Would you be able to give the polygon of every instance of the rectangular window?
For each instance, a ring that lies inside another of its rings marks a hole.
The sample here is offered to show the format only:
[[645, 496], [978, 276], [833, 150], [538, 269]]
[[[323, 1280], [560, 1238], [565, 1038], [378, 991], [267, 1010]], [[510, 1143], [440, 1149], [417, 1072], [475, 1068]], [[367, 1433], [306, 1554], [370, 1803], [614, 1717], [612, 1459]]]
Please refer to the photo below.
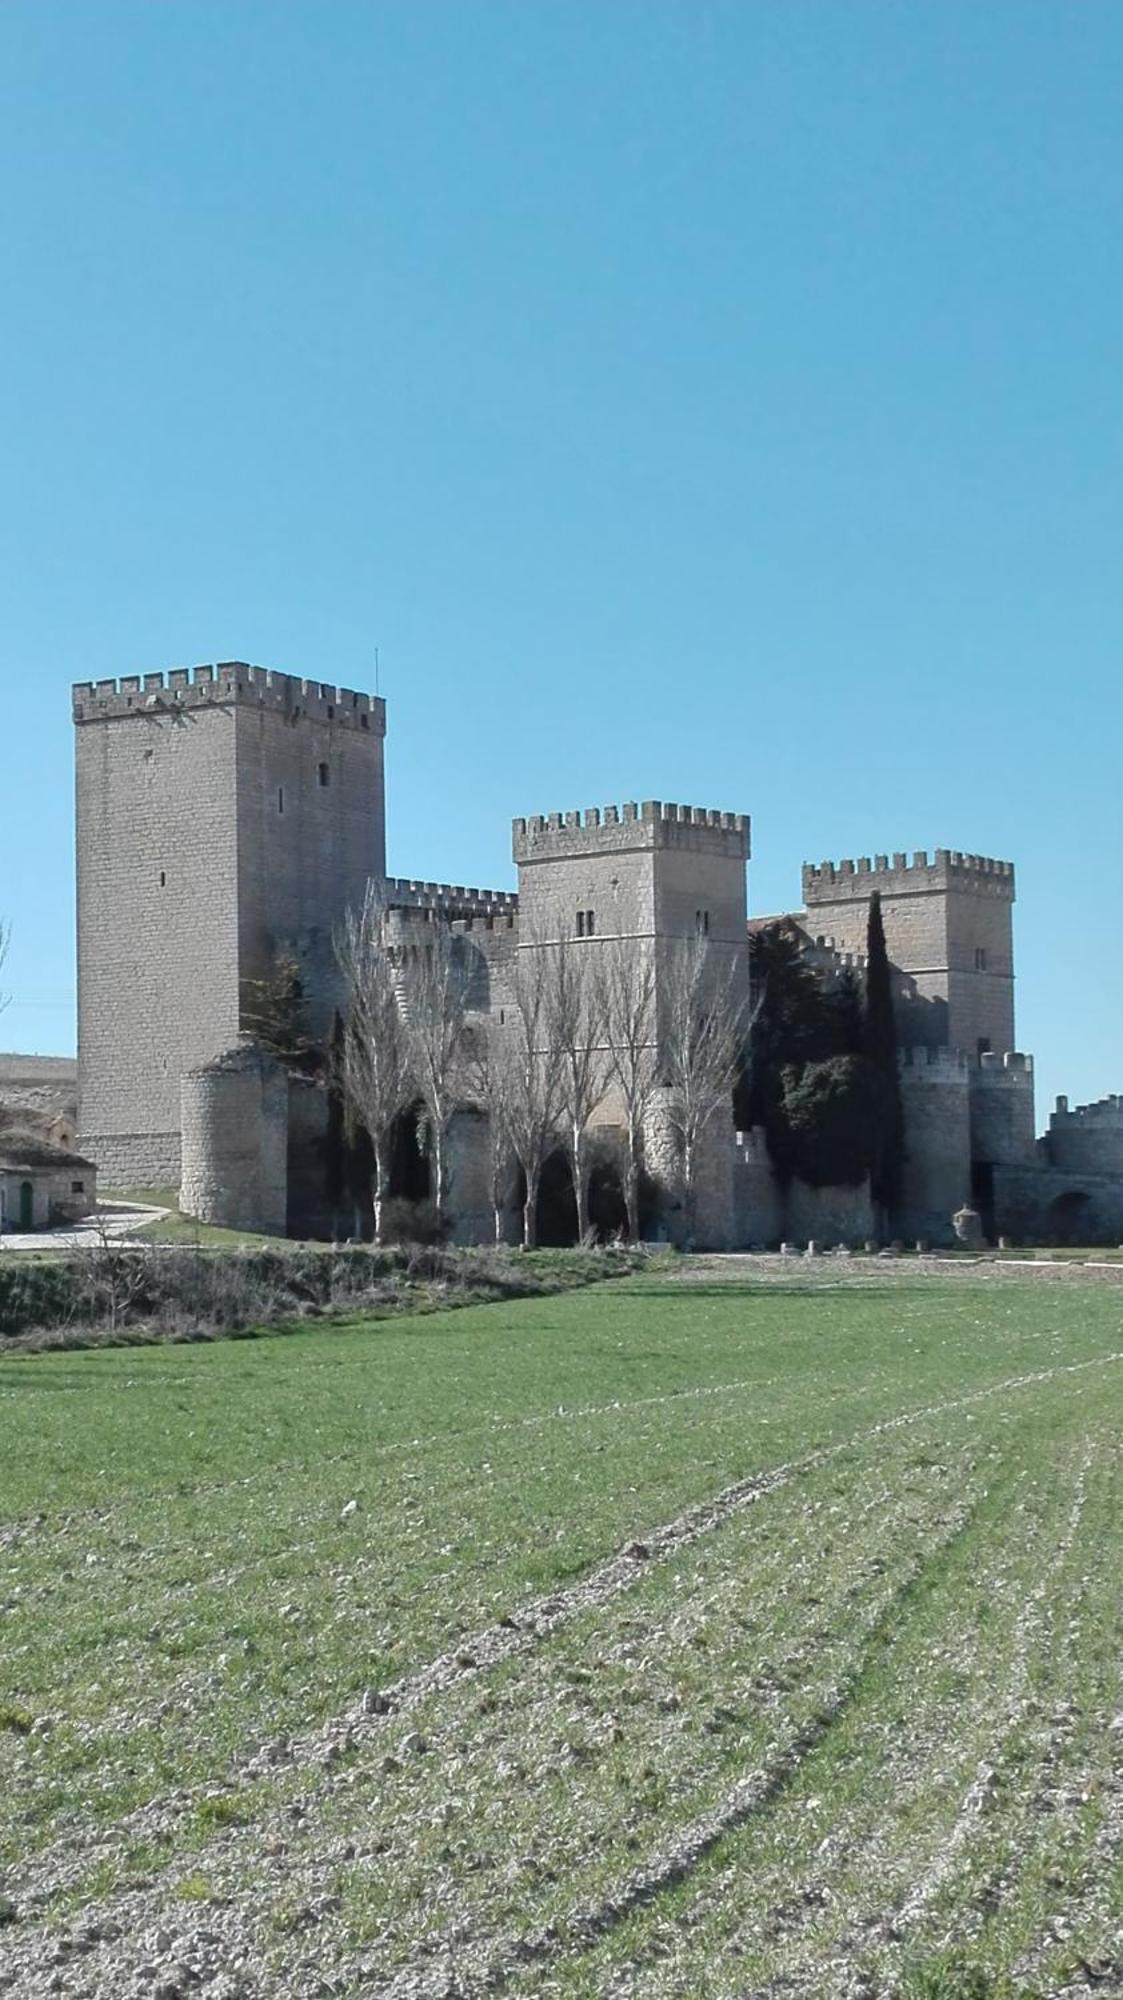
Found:
[[284, 794], [283, 787], [278, 787], [278, 813], [283, 815], [284, 809]]
[[84, 1192], [84, 1183], [82, 1180], [72, 1181], [71, 1188], [71, 1192], [75, 1194], [80, 1194]]
[[576, 935], [579, 939], [585, 936], [585, 911], [579, 910], [576, 915]]
[[329, 785], [330, 775], [329, 765], [325, 762], [321, 762], [318, 767], [318, 781], [321, 788], [325, 788]]
[[585, 936], [592, 937], [595, 931], [595, 919], [593, 910], [590, 909], [585, 912]]
[[710, 914], [708, 910], [696, 910], [696, 934], [700, 936], [708, 936], [710, 927]]
[[987, 956], [985, 948], [976, 946], [974, 955], [975, 965], [975, 969], [979, 971], [986, 971], [987, 963]]

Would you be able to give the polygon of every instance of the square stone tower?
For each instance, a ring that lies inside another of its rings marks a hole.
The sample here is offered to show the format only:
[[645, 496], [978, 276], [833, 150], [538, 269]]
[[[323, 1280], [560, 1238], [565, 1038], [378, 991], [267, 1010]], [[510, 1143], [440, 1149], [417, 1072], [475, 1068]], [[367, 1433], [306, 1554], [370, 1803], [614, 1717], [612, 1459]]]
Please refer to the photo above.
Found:
[[249, 983], [266, 975], [278, 949], [299, 949], [314, 1017], [330, 1004], [331, 932], [349, 905], [361, 901], [368, 879], [385, 874], [383, 703], [371, 696], [235, 663], [75, 685], [77, 811], [79, 1131], [107, 1186], [178, 1184], [180, 1165], [180, 1081], [182, 1073], [227, 1051], [239, 1035]]
[[750, 822], [745, 815], [650, 801], [513, 821], [513, 857], [519, 868], [520, 941], [547, 942], [567, 937], [618, 938], [651, 942], [701, 934], [743, 952], [746, 944], [746, 863], [750, 850]]
[[888, 856], [803, 866], [802, 883], [807, 928], [813, 936], [830, 936], [843, 951], [864, 954], [871, 892], [879, 890], [889, 958], [913, 981], [918, 998], [902, 1025], [902, 1039], [963, 1050], [974, 1056], [987, 1049], [1000, 1054], [1014, 1049], [1014, 980], [1012, 926], [1015, 881], [1012, 863], [939, 848], [931, 862], [926, 852]]

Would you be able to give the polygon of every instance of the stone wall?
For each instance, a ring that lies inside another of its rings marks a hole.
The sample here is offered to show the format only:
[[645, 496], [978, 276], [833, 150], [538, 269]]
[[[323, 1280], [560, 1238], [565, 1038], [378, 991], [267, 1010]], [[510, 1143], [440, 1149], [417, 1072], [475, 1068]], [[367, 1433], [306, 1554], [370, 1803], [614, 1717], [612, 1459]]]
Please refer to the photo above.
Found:
[[1015, 1165], [1032, 1163], [1035, 1153], [1034, 1076], [1032, 1058], [1014, 1051], [1002, 1055], [986, 1052], [970, 1072], [970, 1139], [972, 1159], [977, 1162]]
[[730, 1247], [740, 1249], [759, 1249], [777, 1245], [786, 1233], [783, 1198], [773, 1171], [763, 1128], [754, 1126], [750, 1131], [736, 1133], [734, 1163], [734, 1233]]
[[661, 1236], [680, 1247], [691, 1247], [701, 1250], [722, 1250], [730, 1248], [735, 1238], [735, 1140], [731, 1110], [715, 1114], [699, 1140], [695, 1170], [694, 1225], [691, 1242], [679, 1141], [668, 1111], [668, 1092], [657, 1090], [651, 1104], [645, 1129], [645, 1167], [659, 1194], [658, 1227]]
[[794, 1178], [786, 1190], [783, 1236], [801, 1246], [814, 1241], [821, 1249], [844, 1245], [852, 1248], [860, 1247], [874, 1235], [874, 1222], [868, 1179], [857, 1186], [812, 1186]]
[[1095, 1103], [1070, 1109], [1067, 1098], [1058, 1098], [1043, 1146], [1044, 1160], [1053, 1168], [1068, 1174], [1116, 1175], [1123, 1181], [1123, 1096], [1113, 1095]]
[[187, 1071], [182, 1080], [182, 1178], [180, 1205], [184, 1213], [201, 1221], [230, 1228], [285, 1234], [288, 1221], [287, 1163], [289, 1110], [287, 1077], [277, 1064], [252, 1046], [238, 1046], [212, 1062]]
[[970, 1112], [971, 1065], [964, 1052], [953, 1050], [905, 1050], [900, 1071], [905, 1127], [905, 1150], [901, 1204], [892, 1226], [904, 1239], [924, 1239], [938, 1245], [953, 1241], [952, 1217], [963, 1205], [970, 1205], [971, 1187]]
[[997, 1167], [994, 1178], [994, 1201], [997, 1231], [1013, 1243], [1031, 1245], [1123, 1245], [1123, 1175], [1097, 1175], [1067, 1172], [1040, 1164], [1029, 1167]]
[[382, 703], [353, 709], [349, 699], [311, 704], [295, 697], [302, 684], [294, 682], [294, 698], [285, 709], [254, 699], [248, 682], [236, 705], [236, 831], [238, 846], [238, 940], [240, 981], [265, 978], [280, 951], [294, 950], [301, 962], [312, 1030], [326, 1035], [341, 994], [332, 934], [349, 908], [361, 908], [368, 881], [385, 873], [383, 746], [384, 718]]

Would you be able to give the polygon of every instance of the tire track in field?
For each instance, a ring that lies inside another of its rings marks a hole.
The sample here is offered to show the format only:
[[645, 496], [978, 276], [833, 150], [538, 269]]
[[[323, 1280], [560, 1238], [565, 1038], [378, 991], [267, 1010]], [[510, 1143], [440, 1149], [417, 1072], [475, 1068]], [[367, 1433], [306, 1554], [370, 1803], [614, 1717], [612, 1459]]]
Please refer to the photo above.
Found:
[[[436, 1956], [451, 1945], [418, 1946], [414, 1963], [374, 1976], [345, 1938], [317, 1929], [314, 1945], [316, 1976], [332, 1978], [336, 1992], [361, 1992], [386, 2000], [430, 2000], [491, 1990], [508, 1972], [555, 1957], [572, 1944], [589, 1944], [692, 1871], [719, 1840], [766, 1808], [844, 1711], [860, 1679], [869, 1651], [892, 1625], [921, 1572], [971, 1523], [975, 1506], [964, 1503], [942, 1522], [943, 1533], [892, 1579], [853, 1634], [851, 1658], [810, 1698], [810, 1713], [780, 1726], [783, 1733], [763, 1762], [735, 1786], [718, 1805], [681, 1830], [658, 1856], [628, 1875], [609, 1898], [579, 1907], [565, 1922], [564, 1935], [549, 1927], [531, 1937], [488, 1931], [466, 1920], [456, 1931], [456, 1972]], [[297, 1859], [272, 1848], [261, 1827], [255, 1845], [254, 1874], [249, 1896], [189, 1917], [168, 1883], [87, 1910], [68, 1932], [8, 1933], [15, 1948], [9, 1963], [18, 2000], [51, 1995], [58, 1966], [68, 1967], [67, 1991], [94, 2000], [134, 1990], [126, 1982], [151, 1959], [154, 1937], [172, 1938], [174, 1962], [185, 1968], [183, 1994], [218, 1990], [228, 2000], [225, 1976], [236, 1971], [238, 2000], [315, 1990], [306, 1940], [297, 1931], [286, 1945], [268, 1932], [277, 1891], [297, 1874], [304, 1895], [313, 1895], [332, 1869], [314, 1854]], [[474, 1957], [471, 1983], [465, 1985], [459, 1958], [466, 1951]], [[0, 1995], [7, 1989], [0, 1970]]]
[[964, 1845], [994, 1799], [1004, 1748], [1025, 1717], [1030, 1699], [1029, 1672], [1033, 1644], [1046, 1620], [1047, 1599], [1074, 1546], [1086, 1502], [1088, 1478], [1095, 1450], [1089, 1443], [1078, 1468], [1071, 1505], [1064, 1526], [1037, 1583], [1020, 1610], [1013, 1633], [1012, 1664], [1004, 1710], [986, 1756], [981, 1759], [949, 1834], [899, 1911], [894, 1927], [906, 1931], [917, 1924], [950, 1875]]
[[[535, 1598], [382, 1690], [368, 1692], [344, 1712], [293, 1739], [269, 1739], [255, 1746], [235, 1765], [225, 1785], [214, 1779], [149, 1802], [113, 1824], [110, 1841], [173, 1837], [206, 1798], [232, 1798], [268, 1777], [282, 1777], [302, 1769], [319, 1769], [331, 1786], [330, 1767], [344, 1756], [369, 1744], [389, 1724], [460, 1685], [534, 1649], [583, 1614], [604, 1608], [634, 1585], [653, 1563], [672, 1558], [795, 1479], [883, 1436], [1003, 1395], [1123, 1362], [1123, 1349], [1104, 1356], [1027, 1372], [890, 1417], [770, 1470], [737, 1482], [629, 1543], [573, 1584]], [[93, 1858], [74, 1834], [43, 1849], [12, 1876], [13, 1893], [42, 1902], [62, 1890], [78, 1887]]]
[[946, 1532], [914, 1560], [881, 1601], [859, 1637], [851, 1661], [819, 1693], [809, 1716], [781, 1740], [756, 1769], [734, 1784], [717, 1806], [699, 1816], [647, 1862], [636, 1868], [603, 1897], [570, 1910], [563, 1919], [529, 1935], [495, 1935], [474, 1940], [463, 1926], [455, 1940], [456, 1961], [432, 1964], [439, 1943], [392, 1976], [381, 1976], [374, 1985], [370, 1967], [358, 1971], [355, 1990], [378, 2000], [470, 2000], [502, 1990], [521, 1967], [543, 1965], [599, 1943], [644, 1908], [685, 1881], [722, 1841], [745, 1828], [786, 1791], [809, 1756], [818, 1749], [854, 1701], [869, 1661], [893, 1631], [923, 1575], [968, 1530], [976, 1509], [963, 1504], [948, 1518]]
[[[901, 1952], [953, 1871], [961, 1851], [983, 1815], [997, 1803], [1004, 1747], [1030, 1711], [1033, 1699], [1029, 1679], [1033, 1650], [1047, 1621], [1062, 1618], [1065, 1607], [1046, 1603], [1075, 1544], [1086, 1504], [1088, 1480], [1097, 1449], [1089, 1443], [1078, 1466], [1064, 1527], [1014, 1622], [1009, 1675], [1002, 1708], [993, 1725], [987, 1755], [982, 1758], [946, 1836], [903, 1903], [893, 1912], [891, 1882], [908, 1872], [909, 1851], [894, 1855], [889, 1871], [885, 1873], [884, 1834], [858, 1836], [844, 1824], [817, 1849], [814, 1881], [806, 1883], [810, 1893], [804, 1903], [789, 1898], [789, 1908], [798, 1903], [798, 1919], [813, 1923], [818, 1909], [837, 1907], [832, 1896], [819, 1894], [828, 1870], [858, 1860], [867, 1889], [857, 1902], [846, 1902], [846, 1927], [837, 1943], [828, 1948], [829, 1962], [837, 1966], [842, 1950], [867, 1954], [876, 1935], [889, 1947], [890, 1963], [899, 1973]], [[824, 1960], [821, 1954], [811, 1964], [784, 1963], [782, 1991], [793, 2000], [817, 2000], [823, 1990]], [[896, 1767], [893, 1761], [876, 1776], [880, 1794], [896, 1800], [915, 1797], [923, 1780], [922, 1770]], [[960, 1945], [978, 1930], [982, 1918], [974, 1904], [957, 1911], [955, 1940]], [[791, 1945], [802, 1922], [796, 1921], [777, 1941]]]

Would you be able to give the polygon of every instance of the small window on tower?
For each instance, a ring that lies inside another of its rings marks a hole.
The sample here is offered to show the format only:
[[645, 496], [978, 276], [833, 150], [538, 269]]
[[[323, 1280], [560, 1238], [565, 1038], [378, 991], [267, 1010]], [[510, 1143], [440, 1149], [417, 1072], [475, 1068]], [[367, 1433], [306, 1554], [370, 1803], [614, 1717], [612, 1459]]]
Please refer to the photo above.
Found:
[[585, 936], [592, 937], [595, 932], [595, 916], [593, 910], [590, 909], [585, 912]]
[[979, 971], [985, 971], [987, 967], [987, 956], [985, 948], [981, 947], [976, 947], [974, 956], [975, 962], [975, 969]]
[[284, 809], [284, 792], [283, 787], [278, 787], [278, 813], [283, 815]]
[[698, 936], [708, 936], [710, 925], [710, 914], [708, 910], [701, 909], [696, 911], [696, 932]]
[[159, 873], [159, 886], [163, 889], [166, 885], [166, 872], [162, 869]]
[[586, 914], [584, 910], [579, 910], [576, 914], [576, 934], [579, 939], [585, 936], [585, 918]]
[[318, 772], [319, 784], [321, 788], [326, 788], [330, 780], [330, 774], [329, 765], [325, 762], [321, 762], [318, 767]]

